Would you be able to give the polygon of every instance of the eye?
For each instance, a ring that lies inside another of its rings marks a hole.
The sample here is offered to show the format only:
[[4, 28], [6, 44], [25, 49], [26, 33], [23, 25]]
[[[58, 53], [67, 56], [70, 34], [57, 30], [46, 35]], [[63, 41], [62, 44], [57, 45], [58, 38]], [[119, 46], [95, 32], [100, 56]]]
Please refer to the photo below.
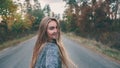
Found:
[[48, 28], [51, 30], [52, 30], [56, 28], [57, 30], [57, 27], [52, 26]]
[[50, 30], [52, 30], [56, 27], [49, 27]]

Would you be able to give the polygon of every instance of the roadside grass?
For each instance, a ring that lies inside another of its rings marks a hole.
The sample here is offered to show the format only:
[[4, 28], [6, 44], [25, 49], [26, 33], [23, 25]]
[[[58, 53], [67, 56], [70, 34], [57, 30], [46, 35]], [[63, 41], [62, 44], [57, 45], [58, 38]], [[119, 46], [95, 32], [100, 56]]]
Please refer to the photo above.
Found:
[[62, 33], [65, 35], [69, 38], [81, 44], [86, 47], [92, 49], [90, 50], [94, 50], [100, 53], [105, 55], [106, 56], [107, 54], [107, 57], [111, 58], [111, 59], [116, 61], [120, 63], [120, 51], [119, 51], [115, 49], [113, 49], [105, 45], [104, 45], [101, 43], [91, 39], [87, 39], [79, 36], [77, 36], [73, 33]]
[[15, 38], [14, 40], [10, 40], [5, 42], [2, 44], [0, 44], [0, 51], [4, 49], [9, 47], [14, 46], [19, 43], [31, 38], [31, 37], [35, 36], [35, 32], [34, 34], [30, 34], [26, 36], [19, 38]]

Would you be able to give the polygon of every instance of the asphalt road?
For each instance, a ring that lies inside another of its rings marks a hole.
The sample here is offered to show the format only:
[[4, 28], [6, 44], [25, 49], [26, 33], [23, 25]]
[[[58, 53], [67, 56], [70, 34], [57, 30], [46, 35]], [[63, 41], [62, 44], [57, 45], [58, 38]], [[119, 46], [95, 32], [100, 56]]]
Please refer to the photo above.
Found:
[[[85, 48], [79, 44], [69, 39], [64, 36], [61, 38], [63, 38], [63, 42], [71, 59], [73, 60], [76, 65], [78, 65], [78, 68], [120, 68], [120, 64], [114, 62], [100, 55], [95, 53], [95, 52], [90, 51], [90, 50]], [[0, 68], [29, 68], [30, 63], [32, 55], [33, 48], [36, 40], [36, 37], [34, 37], [30, 39], [21, 43], [14, 47], [7, 48], [1, 51], [0, 52]]]

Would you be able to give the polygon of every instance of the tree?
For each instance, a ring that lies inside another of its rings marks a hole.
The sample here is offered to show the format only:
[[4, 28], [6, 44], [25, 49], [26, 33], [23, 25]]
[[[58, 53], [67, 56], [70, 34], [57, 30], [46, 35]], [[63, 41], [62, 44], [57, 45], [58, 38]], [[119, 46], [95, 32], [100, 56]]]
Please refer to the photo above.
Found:
[[47, 15], [45, 16], [50, 16], [51, 9], [49, 5], [50, 4], [46, 4], [44, 8], [43, 7], [43, 12]]
[[0, 0], [0, 16], [2, 17], [2, 21], [0, 21], [0, 43], [1, 43], [9, 38], [6, 37], [10, 36], [8, 34], [9, 31], [10, 33], [9, 29], [9, 25], [14, 21], [14, 13], [15, 13], [17, 9], [17, 5], [11, 0]]
[[[10, 19], [10, 17], [13, 17], [15, 12], [16, 12], [17, 8], [17, 5], [12, 2], [14, 1], [10, 0], [1, 0], [0, 3], [0, 15], [1, 15], [3, 20], [6, 24], [7, 27], [6, 30], [8, 33], [8, 23], [12, 23], [7, 21], [9, 20], [7, 19]], [[14, 19], [13, 18], [13, 20], [14, 20]]]
[[1, 0], [0, 3], [0, 15], [5, 16], [10, 15], [16, 11], [17, 9], [17, 5], [16, 5], [11, 1], [13, 0]]
[[33, 29], [38, 29], [39, 25], [40, 22], [44, 15], [43, 10], [42, 11], [41, 6], [38, 0], [34, 0], [34, 2], [33, 9], [31, 14], [32, 14], [33, 17], [34, 15], [35, 20], [33, 24]]

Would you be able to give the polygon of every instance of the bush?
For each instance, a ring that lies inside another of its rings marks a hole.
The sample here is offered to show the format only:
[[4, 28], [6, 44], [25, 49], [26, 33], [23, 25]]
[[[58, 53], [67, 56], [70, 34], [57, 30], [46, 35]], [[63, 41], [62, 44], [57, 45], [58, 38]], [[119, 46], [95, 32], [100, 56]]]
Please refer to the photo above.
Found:
[[25, 21], [21, 20], [19, 21], [15, 21], [12, 26], [12, 31], [18, 34], [22, 32], [26, 32], [25, 31], [30, 29], [31, 28], [31, 24], [27, 23], [30, 21]]

